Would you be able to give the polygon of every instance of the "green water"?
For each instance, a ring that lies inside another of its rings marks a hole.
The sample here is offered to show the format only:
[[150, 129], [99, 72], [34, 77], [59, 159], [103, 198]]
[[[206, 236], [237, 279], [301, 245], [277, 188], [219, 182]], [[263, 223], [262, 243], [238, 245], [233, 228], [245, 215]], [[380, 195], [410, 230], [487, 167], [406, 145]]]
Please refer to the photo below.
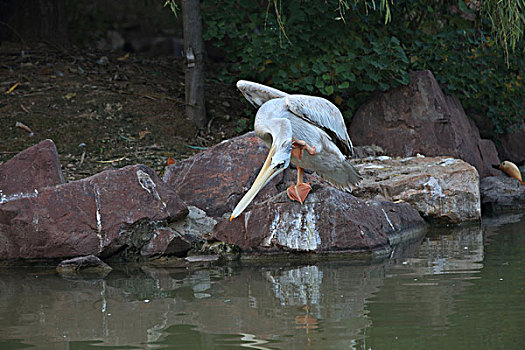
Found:
[[525, 349], [525, 216], [506, 217], [507, 225], [488, 220], [481, 226], [430, 233], [420, 242], [398, 248], [390, 260], [362, 266], [343, 261], [302, 265], [285, 263], [259, 266], [237, 264], [208, 269], [193, 270], [126, 266], [115, 270], [103, 280], [69, 280], [59, 277], [50, 269], [0, 268], [0, 349], [36, 348], [41, 349], [151, 349], [164, 348], [187, 349]]

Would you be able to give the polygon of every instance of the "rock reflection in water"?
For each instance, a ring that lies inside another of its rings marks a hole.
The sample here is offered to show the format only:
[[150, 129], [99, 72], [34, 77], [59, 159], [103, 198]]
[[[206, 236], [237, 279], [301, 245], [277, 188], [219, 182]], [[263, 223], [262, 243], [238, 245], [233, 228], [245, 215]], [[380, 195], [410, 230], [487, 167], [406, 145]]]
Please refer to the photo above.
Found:
[[461, 273], [462, 272], [471, 273], [481, 269], [483, 267], [482, 262], [484, 257], [483, 252], [483, 233], [480, 225], [474, 225], [447, 231], [443, 229], [432, 232], [425, 238], [420, 246], [418, 251], [413, 258], [403, 259], [403, 265], [416, 267], [420, 274], [425, 274]]
[[398, 249], [391, 260], [378, 264], [359, 266], [343, 262], [327, 262], [305, 265], [226, 266], [209, 269], [191, 270], [145, 266], [134, 268], [116, 269], [104, 280], [90, 281], [66, 280], [42, 271], [9, 270], [1, 273], [0, 316], [0, 340], [17, 338], [28, 344], [54, 344], [56, 348], [67, 348], [69, 342], [100, 342], [104, 345], [164, 346], [176, 343], [184, 349], [184, 344], [192, 348], [221, 348], [220, 344], [292, 349], [317, 348], [322, 349], [369, 348], [374, 341], [369, 338], [378, 331], [389, 336], [388, 329], [400, 331], [398, 312], [414, 309], [413, 326], [427, 325], [446, 328], [455, 309], [456, 297], [467, 288], [483, 266], [483, 237], [480, 227], [470, 227], [448, 234], [430, 235], [422, 244]]
[[480, 279], [479, 274], [483, 266], [484, 252], [482, 227], [478, 225], [432, 232], [426, 237], [412, 258], [400, 258], [389, 270], [380, 291], [368, 301], [366, 308], [369, 312], [369, 317], [375, 321], [369, 332], [370, 340], [368, 344], [371, 348], [418, 348], [427, 338], [443, 336], [451, 324], [450, 318], [456, 311], [458, 296], [466, 292], [473, 284], [473, 280]]

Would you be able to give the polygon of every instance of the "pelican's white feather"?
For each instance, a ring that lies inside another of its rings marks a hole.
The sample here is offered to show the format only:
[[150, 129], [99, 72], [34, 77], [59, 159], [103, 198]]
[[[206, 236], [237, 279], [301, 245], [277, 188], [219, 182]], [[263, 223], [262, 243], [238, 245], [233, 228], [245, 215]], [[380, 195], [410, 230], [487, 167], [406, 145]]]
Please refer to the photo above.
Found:
[[334, 143], [341, 143], [340, 148], [344, 155], [351, 156], [353, 153], [353, 147], [344, 122], [344, 119], [339, 109], [329, 101], [323, 98], [319, 97], [303, 95], [288, 95], [286, 98], [286, 104], [292, 113], [302, 118], [306, 121], [318, 127], [330, 135]]
[[260, 84], [248, 81], [242, 80], [237, 81], [237, 88], [242, 92], [245, 97], [253, 106], [257, 108], [266, 102], [272, 99], [284, 97], [288, 95], [288, 94], [277, 89], [273, 88]]

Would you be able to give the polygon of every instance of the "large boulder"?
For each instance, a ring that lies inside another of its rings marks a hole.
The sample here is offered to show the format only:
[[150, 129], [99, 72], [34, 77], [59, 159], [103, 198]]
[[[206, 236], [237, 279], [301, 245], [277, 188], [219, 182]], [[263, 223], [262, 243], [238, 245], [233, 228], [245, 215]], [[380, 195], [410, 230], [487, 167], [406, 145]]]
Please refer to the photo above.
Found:
[[[262, 141], [251, 132], [246, 134], [223, 142], [188, 159], [166, 167], [163, 180], [172, 187], [186, 204], [196, 207], [206, 212], [209, 217], [221, 217], [224, 213], [231, 212], [233, 208], [252, 184], [266, 158], [268, 150]], [[255, 200], [258, 201], [266, 199], [278, 193], [274, 185], [282, 180], [282, 175], [277, 177], [259, 193]]]
[[495, 154], [495, 147], [493, 143], [487, 140], [482, 142], [478, 130], [473, 121], [467, 117], [458, 99], [453, 96], [446, 96], [430, 71], [411, 72], [411, 82], [406, 86], [402, 86], [383, 93], [378, 93], [359, 109], [353, 118], [350, 127], [350, 131], [353, 142], [357, 145], [377, 145], [384, 149], [386, 153], [395, 156], [407, 157], [422, 154], [428, 156], [450, 156], [461, 159], [476, 167], [481, 177], [496, 175], [491, 165], [499, 165], [499, 160]]
[[417, 209], [422, 216], [436, 222], [457, 224], [462, 222], [480, 220], [481, 216], [479, 188], [479, 177], [475, 168], [469, 164], [459, 159], [443, 157], [414, 157], [395, 159], [387, 157], [372, 158], [357, 160], [355, 166], [363, 176], [363, 180], [352, 193], [360, 198], [407, 202]]
[[45, 140], [19, 153], [9, 160], [4, 163], [0, 164], [0, 204], [13, 199], [27, 197], [35, 196], [41, 188], [61, 184], [65, 182], [55, 144], [50, 140]]
[[136, 165], [114, 170], [108, 170], [85, 179], [55, 186], [49, 186], [41, 189], [32, 196], [9, 199], [0, 204], [0, 259], [45, 259], [92, 255], [107, 258], [118, 252], [124, 254], [128, 251], [133, 255], [150, 240], [158, 226], [184, 218], [188, 213], [187, 207], [170, 187], [160, 180], [153, 170], [143, 165]]
[[424, 221], [415, 209], [406, 203], [400, 204], [385, 202], [360, 200], [352, 195], [324, 185], [315, 185], [303, 205], [289, 200], [284, 192], [256, 204], [232, 222], [224, 220], [215, 225], [214, 234], [217, 239], [224, 242], [237, 245], [245, 252], [261, 252], [265, 253], [288, 252], [305, 252], [328, 253], [346, 252], [370, 254], [376, 252], [390, 253], [395, 244], [402, 240], [406, 240], [424, 227]]

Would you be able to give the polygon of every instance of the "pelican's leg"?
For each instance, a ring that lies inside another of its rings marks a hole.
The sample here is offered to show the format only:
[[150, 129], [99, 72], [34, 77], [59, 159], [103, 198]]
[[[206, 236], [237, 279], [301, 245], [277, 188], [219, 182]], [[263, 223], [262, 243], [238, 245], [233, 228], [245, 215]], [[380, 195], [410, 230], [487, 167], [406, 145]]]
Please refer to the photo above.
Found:
[[316, 150], [315, 147], [309, 146], [304, 140], [300, 140], [293, 138], [292, 139], [292, 150], [291, 155], [294, 156], [300, 160], [302, 159], [302, 154], [303, 150], [305, 150], [311, 155], [312, 155], [316, 154]]
[[292, 186], [288, 187], [287, 192], [288, 197], [292, 200], [295, 200], [303, 204], [307, 196], [311, 189], [310, 183], [303, 183], [304, 169], [297, 166], [297, 184]]
[[[304, 175], [304, 169], [298, 166], [297, 167], [297, 184], [289, 187], [287, 190], [287, 195], [291, 200], [295, 200], [303, 204], [307, 196], [311, 189], [310, 183], [304, 183], [303, 179]], [[302, 157], [303, 150], [305, 150], [311, 155], [317, 154], [315, 147], [310, 146], [303, 140], [299, 140], [292, 137], [292, 150], [291, 155], [294, 156], [300, 160]]]

